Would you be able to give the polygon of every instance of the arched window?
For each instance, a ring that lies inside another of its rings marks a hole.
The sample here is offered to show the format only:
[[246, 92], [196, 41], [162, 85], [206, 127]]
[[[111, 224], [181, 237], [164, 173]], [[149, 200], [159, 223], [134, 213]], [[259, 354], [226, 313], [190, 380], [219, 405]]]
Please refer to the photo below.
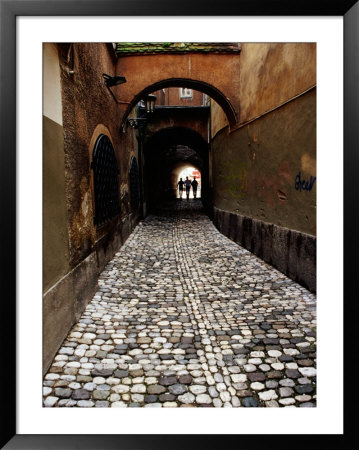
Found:
[[103, 225], [118, 215], [120, 211], [118, 181], [118, 171], [117, 162], [112, 144], [109, 138], [105, 135], [100, 135], [96, 141], [93, 152], [93, 159], [91, 165], [93, 170], [94, 178], [95, 213], [94, 222], [97, 227]]
[[137, 161], [135, 157], [132, 157], [130, 165], [130, 197], [131, 207], [135, 208], [138, 206], [139, 202], [139, 178]]

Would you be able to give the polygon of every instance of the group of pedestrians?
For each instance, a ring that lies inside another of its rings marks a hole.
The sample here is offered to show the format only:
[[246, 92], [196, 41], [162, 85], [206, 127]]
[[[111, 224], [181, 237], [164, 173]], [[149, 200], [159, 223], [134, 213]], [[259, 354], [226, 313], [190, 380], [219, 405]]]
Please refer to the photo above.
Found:
[[187, 176], [185, 181], [183, 181], [181, 177], [178, 183], [178, 184], [180, 199], [181, 197], [182, 199], [184, 187], [186, 194], [186, 198], [189, 199], [190, 190], [192, 186], [193, 196], [195, 198], [196, 198], [197, 192], [198, 183], [195, 177], [194, 177], [192, 181], [188, 179], [188, 177]]

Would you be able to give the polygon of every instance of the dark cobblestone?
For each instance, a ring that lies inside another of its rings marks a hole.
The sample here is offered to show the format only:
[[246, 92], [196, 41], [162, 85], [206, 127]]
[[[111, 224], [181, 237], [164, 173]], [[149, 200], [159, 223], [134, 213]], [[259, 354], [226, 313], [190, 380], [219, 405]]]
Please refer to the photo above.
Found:
[[164, 208], [140, 223], [100, 274], [97, 291], [57, 353], [43, 382], [43, 402], [48, 407], [174, 407], [312, 407], [316, 405], [315, 390], [316, 377], [315, 326], [315, 296], [218, 232], [200, 208], [200, 201], [178, 201], [175, 209]]

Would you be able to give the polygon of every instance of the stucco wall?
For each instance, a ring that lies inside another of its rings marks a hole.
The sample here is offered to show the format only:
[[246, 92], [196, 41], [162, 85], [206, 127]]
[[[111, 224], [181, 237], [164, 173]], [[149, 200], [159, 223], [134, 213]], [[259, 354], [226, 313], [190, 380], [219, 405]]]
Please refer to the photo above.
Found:
[[241, 46], [242, 50], [239, 59], [239, 86], [238, 95], [240, 106], [239, 125], [255, 118], [293, 98], [316, 85], [316, 44], [312, 43], [246, 43]]
[[[239, 113], [239, 106], [237, 94], [239, 90], [239, 68], [240, 54], [188, 54], [124, 55], [119, 58], [116, 67], [116, 74], [126, 77], [128, 82], [115, 88], [124, 103], [120, 107], [120, 115], [121, 121], [136, 103], [126, 106], [126, 102], [138, 101], [137, 95], [154, 91], [160, 88], [172, 86], [187, 87], [203, 92], [211, 96], [226, 109], [233, 124], [235, 123], [235, 115]], [[165, 81], [174, 79], [178, 81], [171, 81], [166, 86]]]
[[311, 291], [316, 292], [316, 193], [315, 116], [316, 96], [314, 89], [297, 99], [230, 134], [226, 128], [216, 136], [212, 146], [213, 158], [213, 190], [214, 202], [213, 219], [215, 224], [221, 232]]
[[239, 67], [239, 85], [238, 96], [240, 107], [239, 121], [236, 126], [221, 128], [224, 114], [216, 107], [212, 108], [211, 128], [211, 177], [213, 188], [213, 218], [216, 225], [223, 233], [311, 290], [315, 292], [316, 276], [316, 100], [316, 44], [242, 44]]
[[43, 202], [44, 213], [43, 218], [43, 289], [46, 290], [69, 271], [68, 233], [67, 232], [67, 216], [65, 192], [64, 160], [63, 143], [63, 129], [59, 124], [44, 116], [43, 121]]
[[69, 270], [69, 261], [66, 200], [65, 195], [65, 171], [64, 142], [62, 122], [62, 109], [60, 75], [59, 59], [56, 46], [51, 44], [44, 44], [44, 66], [43, 73], [44, 77], [43, 116], [43, 206], [44, 210], [43, 221], [43, 286], [44, 292]]
[[297, 99], [230, 134], [225, 129], [217, 135], [212, 144], [213, 186], [214, 206], [222, 210], [234, 212], [247, 216], [313, 235], [316, 233], [316, 93], [313, 89]]
[[212, 99], [210, 101], [211, 109], [210, 122], [211, 138], [212, 138], [221, 130], [229, 125], [227, 117], [222, 108]]

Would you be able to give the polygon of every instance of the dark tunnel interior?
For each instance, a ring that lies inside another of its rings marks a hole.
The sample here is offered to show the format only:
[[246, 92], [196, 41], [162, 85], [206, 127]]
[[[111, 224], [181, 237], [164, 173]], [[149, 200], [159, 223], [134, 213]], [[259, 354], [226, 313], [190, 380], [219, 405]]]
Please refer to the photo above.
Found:
[[148, 204], [149, 212], [155, 209], [164, 202], [176, 199], [177, 193], [177, 181], [182, 170], [190, 166], [198, 170], [201, 175], [201, 197], [203, 205], [207, 206], [210, 201], [209, 189], [208, 158], [207, 154], [208, 150], [208, 145], [200, 135], [192, 130], [180, 127], [171, 127], [157, 132], [145, 142], [144, 151], [144, 186]]

